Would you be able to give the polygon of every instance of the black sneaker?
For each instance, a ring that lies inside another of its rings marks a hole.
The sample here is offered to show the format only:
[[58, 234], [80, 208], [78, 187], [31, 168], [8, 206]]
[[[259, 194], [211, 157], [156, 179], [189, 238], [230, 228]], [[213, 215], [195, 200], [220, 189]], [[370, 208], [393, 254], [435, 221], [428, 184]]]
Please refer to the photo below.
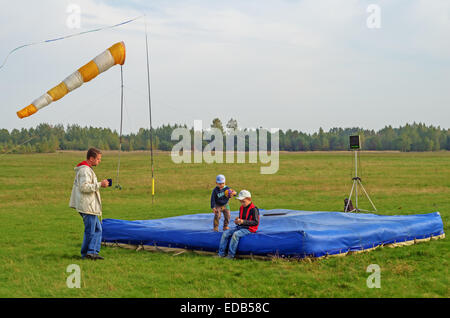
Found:
[[105, 259], [101, 256], [97, 254], [94, 254], [95, 259], [98, 260], [103, 260]]
[[85, 259], [94, 260], [98, 259], [96, 257], [96, 254], [86, 254], [87, 255], [83, 258]]

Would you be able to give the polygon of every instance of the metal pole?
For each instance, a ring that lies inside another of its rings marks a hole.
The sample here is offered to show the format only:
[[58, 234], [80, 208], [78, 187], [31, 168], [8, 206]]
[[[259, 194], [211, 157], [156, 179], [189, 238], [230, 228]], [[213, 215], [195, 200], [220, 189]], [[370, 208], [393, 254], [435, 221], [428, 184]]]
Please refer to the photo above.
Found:
[[147, 73], [148, 98], [149, 112], [150, 135], [150, 144], [151, 150], [150, 148], [151, 158], [151, 163], [152, 185], [152, 203], [153, 205], [155, 190], [154, 170], [153, 159], [153, 138], [152, 117], [151, 101], [150, 86], [150, 81], [149, 60], [149, 50], [148, 46], [147, 25], [146, 18], [144, 18], [145, 24], [145, 31], [146, 51]]
[[[358, 213], [358, 186], [357, 182], [355, 184], [355, 209]], [[359, 180], [358, 179], [357, 168], [357, 150], [355, 150], [355, 181]]]
[[120, 68], [121, 80], [121, 109], [120, 122], [119, 143], [118, 163], [117, 172], [117, 183], [115, 187], [117, 189], [122, 189], [120, 185], [120, 163], [122, 147], [122, 142], [123, 122], [123, 106], [124, 102], [123, 87], [124, 89], [123, 80], [123, 68], [121, 64]]

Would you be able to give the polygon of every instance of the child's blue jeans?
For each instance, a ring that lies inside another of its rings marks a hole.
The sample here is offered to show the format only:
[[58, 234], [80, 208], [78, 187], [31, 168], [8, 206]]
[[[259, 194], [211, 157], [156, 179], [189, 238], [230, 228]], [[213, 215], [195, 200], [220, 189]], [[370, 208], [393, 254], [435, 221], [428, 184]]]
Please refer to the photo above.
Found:
[[226, 256], [225, 255], [225, 253], [228, 243], [229, 243], [228, 253], [228, 257], [233, 258], [234, 258], [236, 253], [239, 242], [240, 239], [245, 236], [251, 233], [248, 229], [244, 228], [236, 227], [230, 229], [223, 232], [220, 243], [218, 255], [222, 257]]

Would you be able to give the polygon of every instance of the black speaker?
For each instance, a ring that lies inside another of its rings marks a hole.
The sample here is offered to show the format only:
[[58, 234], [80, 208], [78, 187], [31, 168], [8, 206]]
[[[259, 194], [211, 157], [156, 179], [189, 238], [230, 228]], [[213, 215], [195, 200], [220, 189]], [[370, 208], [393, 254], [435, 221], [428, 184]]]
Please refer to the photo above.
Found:
[[349, 139], [350, 145], [350, 149], [360, 149], [360, 136], [358, 135], [354, 136], [350, 136]]

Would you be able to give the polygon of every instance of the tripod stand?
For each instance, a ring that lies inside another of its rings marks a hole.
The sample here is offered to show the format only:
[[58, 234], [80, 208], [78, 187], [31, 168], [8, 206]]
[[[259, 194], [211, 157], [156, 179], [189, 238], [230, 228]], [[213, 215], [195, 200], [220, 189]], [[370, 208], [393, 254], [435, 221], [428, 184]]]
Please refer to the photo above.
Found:
[[[362, 184], [361, 179], [358, 175], [358, 166], [357, 155], [358, 151], [354, 149], [355, 157], [355, 176], [352, 178], [353, 182], [349, 197], [344, 211], [347, 212], [358, 212], [362, 211], [369, 212], [368, 210], [363, 210], [358, 208], [358, 185], [360, 186], [375, 211], [377, 211], [376, 207], [375, 206], [369, 196], [367, 192]], [[355, 205], [353, 210], [349, 211], [348, 210], [349, 205], [352, 197], [353, 191], [355, 192]]]

